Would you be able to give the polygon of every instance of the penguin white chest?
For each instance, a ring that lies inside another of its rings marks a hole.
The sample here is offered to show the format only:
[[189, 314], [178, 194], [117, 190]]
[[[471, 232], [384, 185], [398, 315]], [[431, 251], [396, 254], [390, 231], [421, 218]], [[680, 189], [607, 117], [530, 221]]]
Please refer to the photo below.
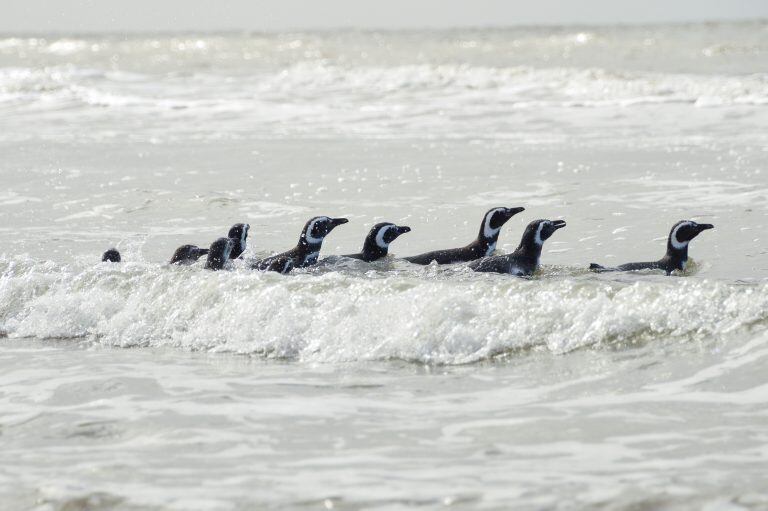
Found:
[[489, 244], [486, 251], [485, 256], [489, 256], [493, 254], [496, 249], [496, 242]]

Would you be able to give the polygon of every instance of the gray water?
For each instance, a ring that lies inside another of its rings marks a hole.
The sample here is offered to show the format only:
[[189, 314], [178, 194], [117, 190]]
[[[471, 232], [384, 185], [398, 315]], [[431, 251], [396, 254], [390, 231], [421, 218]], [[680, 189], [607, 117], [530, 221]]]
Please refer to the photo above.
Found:
[[[768, 509], [766, 472], [768, 275], [763, 236], [768, 198], [768, 24], [757, 22], [682, 26], [535, 28], [417, 32], [368, 32], [0, 36], [0, 466], [0, 500], [7, 509], [495, 509]], [[390, 246], [394, 256], [372, 265], [338, 259], [288, 276], [251, 272], [242, 263], [218, 273], [164, 265], [178, 244], [207, 245], [236, 222], [251, 223], [248, 258], [292, 247], [305, 220], [317, 214], [349, 217], [324, 243], [325, 256], [358, 251], [371, 224], [387, 220], [413, 228]], [[473, 273], [462, 267], [414, 267], [396, 257], [465, 244], [475, 236], [484, 211], [498, 205], [527, 207], [501, 230], [499, 252], [513, 251], [526, 224], [537, 217], [568, 221], [544, 246], [542, 272], [531, 280]], [[716, 225], [691, 243], [692, 264], [685, 274], [593, 274], [584, 270], [590, 262], [613, 264], [661, 257], [671, 224], [688, 218]], [[109, 246], [120, 248], [125, 262], [116, 266], [97, 262]]]

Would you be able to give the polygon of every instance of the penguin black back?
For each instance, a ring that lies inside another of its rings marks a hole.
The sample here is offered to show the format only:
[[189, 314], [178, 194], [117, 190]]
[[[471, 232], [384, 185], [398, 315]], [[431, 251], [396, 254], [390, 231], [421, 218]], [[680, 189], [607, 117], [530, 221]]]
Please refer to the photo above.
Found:
[[700, 224], [690, 220], [682, 220], [673, 225], [668, 236], [666, 253], [661, 259], [656, 261], [627, 263], [614, 267], [607, 267], [594, 263], [590, 264], [589, 269], [596, 272], [619, 271], [631, 271], [649, 269], [663, 270], [668, 275], [677, 270], [684, 271], [687, 264], [688, 258], [688, 248], [690, 241], [704, 231], [715, 227], [711, 224]]
[[541, 252], [544, 242], [548, 239], [558, 230], [566, 226], [566, 222], [562, 220], [552, 220], [540, 219], [529, 223], [522, 236], [519, 246], [512, 254], [488, 257], [472, 263], [468, 266], [475, 271], [482, 272], [508, 273], [519, 276], [530, 276], [539, 268]]
[[208, 254], [209, 249], [200, 248], [194, 245], [181, 245], [173, 254], [169, 264], [186, 265], [194, 264], [201, 256]]
[[102, 262], [112, 262], [117, 263], [121, 262], [121, 255], [118, 250], [114, 248], [110, 248], [103, 253], [102, 258]]
[[439, 250], [403, 258], [412, 263], [426, 265], [434, 261], [438, 264], [447, 264], [471, 261], [483, 257], [491, 255], [495, 250], [500, 230], [511, 217], [523, 211], [522, 207], [511, 208], [497, 207], [487, 211], [483, 218], [477, 238], [467, 246], [459, 248]]
[[272, 257], [258, 262], [259, 266], [254, 266], [254, 268], [264, 271], [271, 271], [286, 274], [290, 272], [293, 268], [293, 258], [281, 256], [279, 257]]
[[359, 259], [367, 262], [371, 262], [387, 256], [389, 244], [401, 235], [411, 231], [410, 227], [406, 226], [401, 226], [388, 222], [383, 222], [375, 225], [368, 233], [361, 253], [345, 255], [344, 257]]
[[[320, 216], [309, 219], [302, 230], [298, 243], [293, 249], [255, 262], [252, 266], [252, 269], [287, 272], [294, 268], [301, 268], [316, 264], [324, 238], [336, 227], [349, 221], [345, 218], [333, 218], [325, 216]], [[287, 264], [290, 259], [290, 265]]]
[[224, 268], [225, 263], [229, 260], [233, 245], [232, 239], [228, 238], [219, 238], [211, 244], [205, 266], [206, 269], [215, 270], [220, 270]]
[[230, 255], [231, 259], [238, 259], [246, 249], [246, 242], [248, 235], [250, 225], [246, 223], [237, 223], [231, 227], [227, 236], [233, 240], [233, 248]]

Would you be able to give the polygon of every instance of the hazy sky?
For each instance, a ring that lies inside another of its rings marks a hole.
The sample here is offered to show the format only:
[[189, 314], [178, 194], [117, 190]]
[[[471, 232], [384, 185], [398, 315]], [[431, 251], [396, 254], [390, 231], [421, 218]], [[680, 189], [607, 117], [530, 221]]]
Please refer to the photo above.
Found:
[[293, 28], [322, 28], [345, 27], [368, 28], [400, 28], [536, 24], [572, 24], [635, 23], [768, 18], [768, 0], [0, 0], [0, 32], [47, 31], [202, 30], [244, 29], [261, 30], [281, 30]]

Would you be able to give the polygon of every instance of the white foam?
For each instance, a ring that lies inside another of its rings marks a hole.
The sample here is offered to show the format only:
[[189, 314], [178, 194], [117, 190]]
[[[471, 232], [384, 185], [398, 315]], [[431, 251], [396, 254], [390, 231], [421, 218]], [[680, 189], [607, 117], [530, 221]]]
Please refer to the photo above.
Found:
[[71, 267], [15, 259], [0, 261], [0, 329], [12, 337], [53, 338], [85, 338], [108, 345], [128, 347], [149, 345], [254, 354], [308, 361], [347, 361], [399, 359], [428, 363], [460, 364], [481, 360], [512, 350], [537, 346], [562, 353], [586, 346], [676, 338], [684, 340], [725, 336], [731, 332], [766, 329], [768, 298], [765, 285], [744, 286], [691, 278], [651, 280], [630, 284], [572, 277], [531, 281], [503, 276], [478, 275], [431, 278], [415, 275], [383, 275], [378, 278], [332, 272], [321, 275], [300, 273], [289, 276], [257, 272], [208, 272], [190, 268], [130, 264]]
[[[564, 109], [576, 116], [581, 109], [599, 110], [671, 105], [717, 109], [768, 105], [768, 83], [762, 75], [685, 74], [638, 71], [617, 72], [599, 68], [491, 66], [484, 63], [454, 64], [396, 62], [391, 64], [357, 65], [312, 60], [255, 70], [242, 69], [239, 80], [228, 80], [229, 67], [184, 77], [133, 73], [128, 70], [104, 71], [99, 62], [46, 67], [7, 67], [0, 70], [0, 103], [13, 111], [78, 115], [84, 112], [107, 118], [114, 111], [157, 120], [160, 113], [166, 122], [191, 119], [222, 122], [222, 113], [229, 114], [227, 123], [242, 130], [246, 126], [278, 136], [294, 133], [317, 134], [325, 132], [392, 137], [434, 134], [502, 136], [511, 132], [509, 126], [498, 119], [525, 114], [535, 120], [543, 109]], [[74, 51], [75, 46], [62, 46], [59, 51]]]

